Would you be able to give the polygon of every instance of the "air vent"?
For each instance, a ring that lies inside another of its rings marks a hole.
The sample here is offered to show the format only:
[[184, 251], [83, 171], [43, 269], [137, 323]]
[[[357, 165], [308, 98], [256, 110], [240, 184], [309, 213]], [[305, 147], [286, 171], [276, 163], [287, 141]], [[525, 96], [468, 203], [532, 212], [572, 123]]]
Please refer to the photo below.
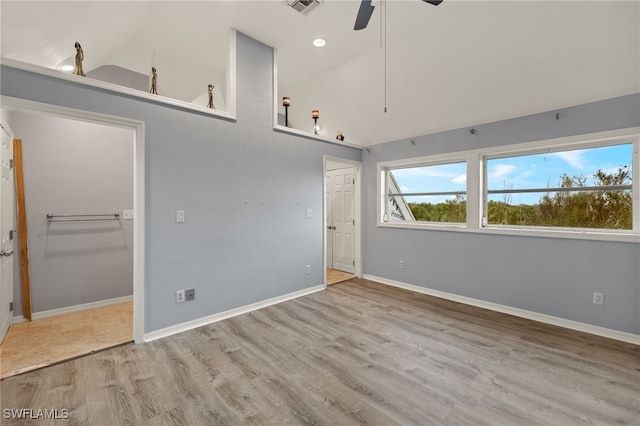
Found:
[[325, 1], [323, 0], [286, 0], [285, 3], [292, 8], [302, 14], [305, 15], [309, 14], [311, 11]]

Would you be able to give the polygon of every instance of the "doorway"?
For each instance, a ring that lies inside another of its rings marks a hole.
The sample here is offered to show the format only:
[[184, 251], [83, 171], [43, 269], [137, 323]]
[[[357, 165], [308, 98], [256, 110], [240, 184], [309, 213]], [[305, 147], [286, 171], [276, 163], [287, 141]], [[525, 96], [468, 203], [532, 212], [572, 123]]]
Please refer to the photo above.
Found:
[[14, 249], [13, 245], [14, 231], [14, 202], [13, 155], [13, 135], [6, 123], [0, 117], [1, 137], [0, 155], [1, 171], [0, 194], [0, 231], [1, 235], [0, 260], [0, 342], [2, 341], [12, 322], [13, 310], [13, 255]]
[[360, 233], [361, 227], [360, 200], [360, 163], [347, 160], [326, 157], [324, 171], [325, 194], [324, 198], [325, 206], [325, 260], [326, 272], [325, 283], [329, 285], [344, 281], [361, 275]]
[[[89, 230], [95, 234], [107, 234], [109, 226], [116, 227], [117, 219], [124, 223], [123, 213], [128, 215], [128, 227], [132, 228], [131, 237], [126, 244], [131, 247], [130, 255], [133, 260], [133, 271], [128, 273], [130, 286], [132, 280], [133, 290], [133, 295], [128, 296], [129, 310], [133, 312], [133, 317], [129, 324], [130, 335], [136, 343], [144, 343], [144, 296], [144, 171], [145, 159], [144, 128], [142, 122], [45, 104], [12, 98], [2, 97], [2, 106], [5, 111], [20, 113], [28, 113], [56, 118], [68, 119], [83, 123], [100, 125], [127, 132], [130, 136], [128, 148], [133, 154], [129, 171], [133, 170], [130, 183], [133, 188], [133, 194], [128, 213], [120, 210], [120, 218], [100, 222], [101, 226]], [[76, 224], [56, 224], [55, 228], [50, 224], [44, 224], [50, 232], [48, 236], [54, 235], [61, 239], [65, 238], [70, 240], [87, 229], [80, 231]], [[34, 319], [42, 318], [54, 314], [66, 314], [72, 311], [62, 309], [52, 309], [43, 315], [34, 314]], [[101, 302], [95, 303], [80, 303], [72, 307], [85, 308], [102, 308]], [[3, 307], [11, 298], [3, 293], [1, 303]], [[69, 251], [73, 250], [73, 246], [69, 246], [64, 249]], [[116, 303], [118, 298], [113, 298], [111, 302]], [[96, 246], [95, 251], [99, 252], [101, 248]], [[85, 213], [81, 211], [75, 211], [71, 213]], [[55, 254], [60, 256], [62, 249]], [[131, 286], [128, 293], [131, 294]], [[62, 247], [56, 246], [57, 250]], [[123, 205], [123, 209], [128, 208]]]

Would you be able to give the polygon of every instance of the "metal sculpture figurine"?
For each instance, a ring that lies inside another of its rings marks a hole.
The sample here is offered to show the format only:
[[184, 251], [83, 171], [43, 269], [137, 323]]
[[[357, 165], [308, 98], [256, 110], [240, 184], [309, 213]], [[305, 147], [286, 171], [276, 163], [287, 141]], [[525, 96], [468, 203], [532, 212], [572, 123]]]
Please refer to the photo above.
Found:
[[208, 103], [207, 107], [213, 109], [215, 109], [215, 107], [213, 103], [213, 90], [215, 86], [213, 84], [209, 84], [208, 87]]
[[152, 78], [151, 87], [149, 92], [152, 94], [158, 94], [157, 87], [157, 72], [155, 67], [152, 67]]
[[85, 76], [82, 63], [84, 58], [84, 56], [82, 48], [79, 42], [75, 42], [76, 55], [75, 56], [75, 65], [73, 74], [81, 76]]

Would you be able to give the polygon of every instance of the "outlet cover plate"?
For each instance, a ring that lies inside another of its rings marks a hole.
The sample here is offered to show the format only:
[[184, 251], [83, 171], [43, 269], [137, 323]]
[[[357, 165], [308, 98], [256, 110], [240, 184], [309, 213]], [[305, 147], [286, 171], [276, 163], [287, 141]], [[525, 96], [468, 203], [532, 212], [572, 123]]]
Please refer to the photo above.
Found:
[[604, 293], [596, 292], [594, 292], [593, 295], [593, 304], [600, 305], [604, 305]]
[[195, 299], [195, 289], [189, 289], [185, 291], [185, 300], [187, 301], [191, 301]]

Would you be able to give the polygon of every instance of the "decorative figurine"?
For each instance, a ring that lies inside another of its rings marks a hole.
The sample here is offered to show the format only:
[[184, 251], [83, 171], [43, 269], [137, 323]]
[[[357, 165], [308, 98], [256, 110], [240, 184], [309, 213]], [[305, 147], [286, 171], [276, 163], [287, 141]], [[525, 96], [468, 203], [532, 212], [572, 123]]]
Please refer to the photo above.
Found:
[[150, 91], [151, 94], [158, 94], [157, 87], [157, 72], [155, 67], [152, 67], [152, 79]]
[[213, 84], [209, 84], [208, 87], [208, 103], [207, 107], [213, 109], [215, 109], [215, 107], [213, 103], [213, 90], [215, 86]]
[[312, 110], [312, 117], [314, 121], [314, 134], [318, 135], [318, 132], [317, 121], [319, 117], [319, 112], [317, 109], [313, 109], [315, 110]]
[[336, 135], [336, 139], [342, 141], [344, 141], [344, 136], [342, 132], [343, 131], [338, 131]]
[[73, 73], [73, 74], [81, 76], [85, 76], [82, 63], [84, 58], [84, 56], [82, 48], [79, 42], [75, 42], [76, 55], [75, 56], [75, 67]]
[[288, 108], [290, 107], [291, 103], [290, 98], [286, 96], [284, 97], [283, 98], [283, 105], [285, 109], [285, 127], [289, 127], [288, 118]]

